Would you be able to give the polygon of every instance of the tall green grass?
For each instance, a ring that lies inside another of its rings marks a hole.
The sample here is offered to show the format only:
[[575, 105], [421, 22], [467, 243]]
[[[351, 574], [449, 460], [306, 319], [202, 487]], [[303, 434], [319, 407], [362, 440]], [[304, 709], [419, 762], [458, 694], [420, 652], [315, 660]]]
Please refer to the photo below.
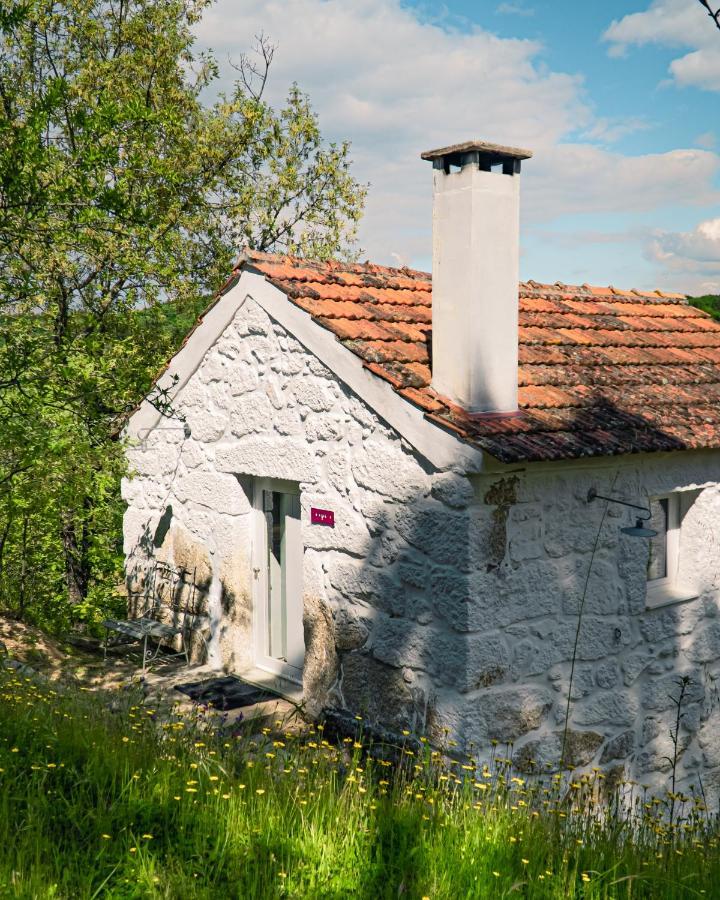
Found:
[[0, 896], [28, 898], [269, 898], [273, 897], [362, 898], [536, 898], [678, 898], [719, 895], [720, 861], [716, 828], [699, 801], [679, 800], [682, 817], [669, 826], [666, 801], [650, 801], [638, 786], [624, 785], [626, 814], [621, 816], [598, 771], [569, 782], [556, 776], [514, 777], [501, 755], [485, 764], [467, 758], [452, 763], [425, 742], [408, 740], [391, 760], [359, 740], [327, 741], [320, 727], [293, 736], [278, 729], [254, 736], [231, 731], [204, 713], [160, 723], [132, 689], [106, 700], [93, 695], [67, 691], [0, 671]]

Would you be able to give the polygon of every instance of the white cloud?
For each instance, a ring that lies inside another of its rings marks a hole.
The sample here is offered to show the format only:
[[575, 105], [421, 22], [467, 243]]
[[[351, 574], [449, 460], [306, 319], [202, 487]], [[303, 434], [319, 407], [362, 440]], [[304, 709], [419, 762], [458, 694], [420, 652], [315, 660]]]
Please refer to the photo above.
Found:
[[720, 158], [714, 153], [698, 149], [685, 149], [633, 157], [611, 152], [586, 144], [562, 144], [554, 148], [550, 156], [539, 156], [529, 174], [533, 181], [533, 192], [525, 191], [526, 206], [533, 218], [546, 220], [564, 214], [581, 213], [621, 213], [648, 212], [661, 207], [672, 206], [705, 205], [720, 201], [720, 193], [711, 187], [713, 179], [720, 169]]
[[501, 2], [496, 9], [496, 13], [499, 14], [527, 17], [531, 17], [535, 15], [535, 11], [532, 7], [527, 7], [520, 3], [512, 2]]
[[692, 86], [715, 91], [720, 90], [720, 43], [718, 32], [697, 0], [654, 0], [646, 11], [631, 14], [612, 22], [602, 37], [610, 44], [609, 52], [613, 57], [626, 55], [630, 47], [652, 44], [669, 47], [687, 48], [691, 51], [678, 57], [671, 62], [669, 69], [672, 80], [680, 86]]
[[652, 245], [656, 260], [673, 261], [679, 259], [681, 265], [698, 263], [715, 267], [720, 271], [720, 218], [702, 221], [692, 232], [660, 232], [655, 236]]
[[579, 77], [546, 71], [534, 61], [541, 47], [533, 41], [501, 39], [478, 28], [465, 32], [420, 20], [397, 0], [250, 0], [240, 5], [230, 0], [221, 0], [207, 12], [198, 32], [203, 43], [217, 49], [219, 58], [239, 55], [262, 30], [278, 44], [271, 86], [278, 98], [293, 79], [309, 91], [327, 124], [339, 133], [376, 134], [408, 144], [406, 135], [419, 138], [418, 152], [434, 141], [491, 131], [504, 140], [552, 141], [589, 117], [581, 98]]
[[583, 136], [589, 139], [601, 141], [605, 143], [614, 143], [627, 135], [652, 129], [656, 126], [643, 117], [614, 117], [610, 118], [602, 117], [596, 120]]
[[708, 131], [696, 136], [694, 140], [694, 144], [705, 149], [712, 149], [716, 146], [717, 142], [715, 133], [711, 131]]
[[[428, 264], [431, 244], [431, 170], [419, 157], [421, 151], [474, 137], [532, 148], [536, 154], [523, 168], [523, 213], [527, 221], [546, 222], [568, 213], [585, 213], [592, 228], [592, 216], [601, 212], [652, 211], [664, 206], [710, 203], [716, 196], [711, 184], [720, 162], [714, 153], [697, 149], [634, 157], [609, 152], [593, 143], [593, 139], [606, 143], [640, 122], [597, 119], [587, 101], [580, 76], [548, 70], [541, 57], [542, 47], [535, 41], [503, 39], [474, 25], [463, 31], [443, 21], [422, 20], [399, 0], [247, 0], [243, 4], [222, 0], [209, 9], [198, 31], [201, 45], [215, 48], [219, 61], [238, 57], [262, 30], [278, 45], [270, 81], [270, 100], [280, 101], [293, 80], [309, 93], [327, 137], [351, 140], [355, 176], [372, 184], [359, 237], [367, 256], [380, 262], [407, 261], [411, 264]], [[585, 143], [569, 143], [581, 133], [586, 135]]]
[[696, 0], [653, 0], [647, 10], [627, 15], [619, 20], [614, 20], [603, 35], [603, 39], [609, 42], [621, 51], [633, 45], [658, 44], [669, 46], [695, 46], [706, 42], [710, 44], [713, 36], [708, 23], [702, 14], [702, 9]]
[[719, 47], [702, 48], [689, 53], [682, 57], [672, 61], [670, 71], [676, 82], [681, 85], [697, 87], [713, 91], [720, 91], [720, 41], [715, 40]]
[[674, 276], [673, 280], [693, 285], [690, 289], [697, 293], [707, 293], [720, 292], [720, 218], [701, 221], [691, 232], [678, 232], [656, 231], [646, 246], [646, 256]]
[[207, 12], [198, 33], [202, 44], [216, 49], [219, 60], [238, 55], [252, 43], [253, 36], [263, 30], [277, 45], [270, 85], [272, 101], [280, 101], [294, 79], [309, 93], [326, 135], [352, 140], [356, 176], [371, 183], [360, 240], [369, 257], [388, 260], [393, 252], [404, 258], [426, 257], [430, 247], [431, 168], [418, 157], [423, 150], [475, 137], [548, 151], [568, 133], [591, 122], [590, 112], [581, 96], [582, 84], [577, 76], [553, 72], [536, 63], [539, 45], [531, 41], [503, 39], [477, 28], [467, 32], [420, 20], [397, 0], [250, 0], [242, 4], [221, 0]]

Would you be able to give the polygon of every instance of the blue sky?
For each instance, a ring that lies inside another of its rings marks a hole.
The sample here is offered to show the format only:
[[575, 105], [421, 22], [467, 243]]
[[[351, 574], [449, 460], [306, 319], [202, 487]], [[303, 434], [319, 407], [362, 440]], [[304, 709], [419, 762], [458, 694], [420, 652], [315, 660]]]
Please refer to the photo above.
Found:
[[[658, 45], [637, 47], [619, 58], [608, 55], [608, 42], [601, 39], [610, 24], [650, 4], [625, 0], [580, 3], [563, 0], [548, 2], [522, 2], [491, 3], [447, 2], [446, 21], [463, 30], [475, 26], [491, 29], [504, 38], [521, 38], [540, 42], [543, 47], [540, 57], [550, 69], [577, 73], [582, 76], [587, 98], [600, 115], [612, 120], [626, 120], [638, 127], [614, 141], [615, 148], [626, 153], [643, 153], [674, 149], [699, 135], [713, 131], [712, 123], [718, 122], [718, 99], [704, 91], [673, 88], [668, 78], [668, 68], [677, 53], [676, 49]], [[697, 0], [682, 0], [703, 24], [703, 11]], [[406, 2], [406, 6], [426, 15], [423, 2]], [[708, 38], [715, 36], [707, 22]]]
[[327, 137], [352, 140], [356, 176], [370, 184], [367, 211], [359, 236], [364, 255], [378, 262], [430, 268], [431, 205], [429, 167], [418, 158], [421, 150], [473, 137], [530, 147], [536, 153], [523, 170], [521, 271], [524, 278], [645, 288], [656, 287], [698, 293], [720, 290], [720, 36], [696, 0], [609, 0], [581, 3], [564, 0], [448, 0], [442, 5], [418, 0], [219, 0], [199, 29], [200, 44], [214, 47], [221, 63], [246, 49], [261, 29], [278, 44], [270, 85], [271, 100], [279, 102], [293, 80], [309, 93]]

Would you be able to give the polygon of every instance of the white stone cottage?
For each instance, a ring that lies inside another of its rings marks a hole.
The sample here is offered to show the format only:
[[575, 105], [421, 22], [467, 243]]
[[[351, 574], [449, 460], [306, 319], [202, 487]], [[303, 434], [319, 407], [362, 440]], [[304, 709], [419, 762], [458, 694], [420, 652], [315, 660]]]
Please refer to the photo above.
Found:
[[[236, 673], [272, 672], [279, 686], [295, 684], [313, 715], [326, 707], [346, 709], [395, 729], [408, 728], [488, 749], [491, 738], [510, 743], [520, 768], [558, 760], [575, 655], [566, 758], [579, 765], [623, 766], [628, 776], [660, 787], [667, 777], [676, 680], [690, 675], [679, 745], [685, 786], [701, 774], [707, 794], [720, 793], [720, 325], [675, 294], [528, 282], [518, 286], [518, 212], [521, 150], [473, 142], [424, 154], [434, 164], [433, 279], [418, 271], [247, 253], [161, 377], [153, 393], [132, 416], [127, 429], [131, 476], [124, 481], [126, 574], [132, 597], [144, 594], [158, 560], [192, 573], [212, 622], [210, 662]], [[653, 538], [624, 533], [644, 513], [602, 499], [588, 500], [589, 491], [651, 509]]]

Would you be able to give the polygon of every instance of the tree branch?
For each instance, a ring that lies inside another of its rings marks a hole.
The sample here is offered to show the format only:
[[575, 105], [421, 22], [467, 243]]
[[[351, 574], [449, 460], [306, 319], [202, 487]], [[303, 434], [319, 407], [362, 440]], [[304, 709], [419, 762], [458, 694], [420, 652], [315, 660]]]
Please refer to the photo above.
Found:
[[698, 0], [701, 4], [707, 11], [708, 16], [714, 21], [716, 26], [720, 31], [720, 7], [715, 11], [712, 10], [709, 0]]
[[234, 64], [230, 59], [230, 64], [240, 75], [240, 81], [249, 95], [256, 101], [260, 101], [265, 89], [270, 68], [277, 45], [272, 44], [263, 32], [255, 36], [255, 46], [252, 52], [257, 58], [256, 62], [249, 54], [243, 53], [240, 58], [239, 64]]

